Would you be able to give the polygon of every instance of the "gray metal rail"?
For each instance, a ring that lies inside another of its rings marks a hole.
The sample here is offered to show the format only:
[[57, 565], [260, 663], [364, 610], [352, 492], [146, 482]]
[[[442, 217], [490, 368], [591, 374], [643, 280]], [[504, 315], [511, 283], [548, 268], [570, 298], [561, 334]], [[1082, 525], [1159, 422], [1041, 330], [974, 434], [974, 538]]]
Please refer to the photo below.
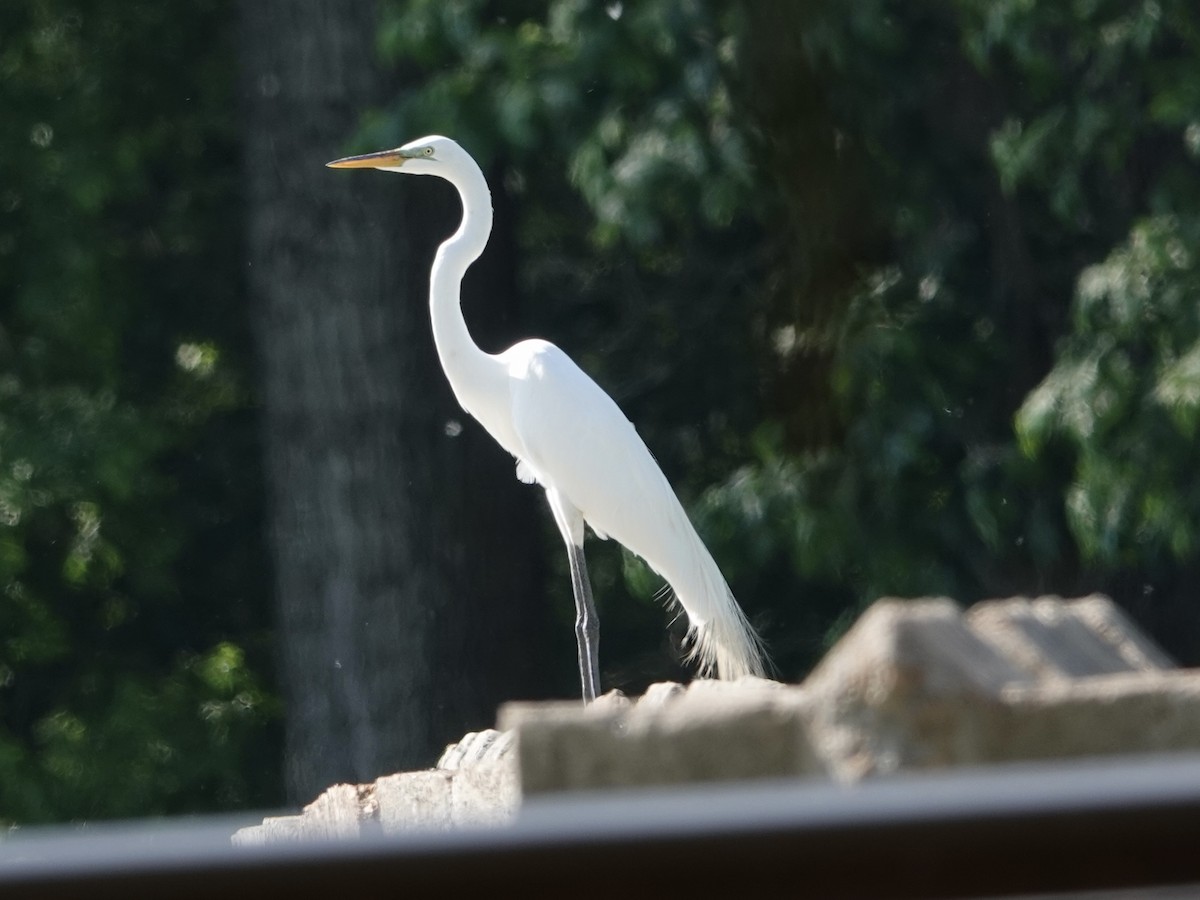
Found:
[[804, 896], [809, 897], [974, 897], [1200, 884], [1200, 755], [1044, 764], [883, 779], [851, 787], [777, 782], [557, 797], [529, 803], [512, 827], [438, 834], [364, 834], [360, 839], [235, 849], [228, 836], [241, 821], [168, 822], [21, 833], [0, 842], [0, 898], [273, 896], [333, 898], [477, 894], [583, 898]]

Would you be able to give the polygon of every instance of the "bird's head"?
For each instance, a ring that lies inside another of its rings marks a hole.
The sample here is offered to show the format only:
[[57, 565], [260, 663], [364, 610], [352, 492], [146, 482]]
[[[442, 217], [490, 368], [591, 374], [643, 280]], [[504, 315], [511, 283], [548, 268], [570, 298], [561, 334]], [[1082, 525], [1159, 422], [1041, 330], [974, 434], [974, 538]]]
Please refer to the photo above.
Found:
[[454, 140], [443, 136], [435, 135], [422, 138], [394, 149], [343, 158], [327, 163], [328, 168], [373, 168], [410, 174], [425, 174], [446, 176], [447, 170], [454, 168], [454, 164], [467, 154]]

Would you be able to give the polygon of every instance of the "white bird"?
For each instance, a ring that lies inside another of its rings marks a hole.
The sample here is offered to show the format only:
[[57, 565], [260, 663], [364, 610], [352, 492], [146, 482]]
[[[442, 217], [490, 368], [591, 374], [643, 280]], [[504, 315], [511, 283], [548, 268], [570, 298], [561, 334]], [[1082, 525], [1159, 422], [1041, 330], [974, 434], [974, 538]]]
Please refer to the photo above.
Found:
[[472, 340], [460, 308], [460, 284], [466, 270], [481, 254], [491, 233], [493, 214], [489, 189], [479, 165], [454, 140], [432, 135], [395, 149], [340, 159], [326, 165], [337, 168], [367, 168], [444, 178], [457, 188], [464, 209], [460, 228], [438, 248], [431, 271], [430, 306], [433, 334], [439, 358], [458, 402], [517, 460], [516, 473], [521, 482], [541, 484], [567, 548], [577, 612], [575, 625], [583, 699], [590, 703], [599, 692], [598, 623], [584, 557], [584, 522], [601, 538], [612, 537], [639, 556], [667, 581], [688, 619], [689, 659], [697, 663], [700, 673], [728, 679], [763, 674], [763, 647], [650, 451], [615, 402], [557, 346], [540, 339], [523, 340], [495, 356], [482, 351]]

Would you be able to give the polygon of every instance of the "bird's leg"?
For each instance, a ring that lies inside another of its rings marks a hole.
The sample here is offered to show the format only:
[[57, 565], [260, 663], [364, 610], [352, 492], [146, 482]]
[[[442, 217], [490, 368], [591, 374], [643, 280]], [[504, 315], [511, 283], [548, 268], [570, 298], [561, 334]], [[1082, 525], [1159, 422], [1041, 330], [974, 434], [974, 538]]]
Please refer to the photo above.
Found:
[[577, 614], [575, 624], [583, 701], [589, 703], [594, 700], [599, 692], [598, 635], [599, 626], [582, 546], [568, 541], [568, 552]]

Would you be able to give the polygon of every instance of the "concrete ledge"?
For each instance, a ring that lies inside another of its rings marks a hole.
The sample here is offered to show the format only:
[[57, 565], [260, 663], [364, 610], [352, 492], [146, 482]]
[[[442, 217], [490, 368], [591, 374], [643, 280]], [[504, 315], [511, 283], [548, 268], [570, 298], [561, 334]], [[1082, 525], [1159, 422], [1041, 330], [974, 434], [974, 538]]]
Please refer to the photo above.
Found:
[[235, 844], [267, 843], [307, 837], [345, 838], [371, 828], [391, 832], [507, 822], [517, 814], [521, 798], [567, 791], [772, 778], [831, 778], [848, 782], [891, 773], [1015, 761], [1200, 750], [1200, 670], [1181, 670], [1106, 597], [1093, 596], [1067, 602], [1057, 597], [987, 601], [964, 613], [949, 599], [883, 600], [870, 607], [799, 687], [757, 679], [654, 685], [637, 701], [612, 692], [586, 708], [577, 703], [511, 703], [500, 709], [500, 730], [471, 734], [446, 750], [436, 769], [386, 776], [367, 786], [333, 786], [295, 817], [272, 818], [235, 835]]
[[1174, 668], [1175, 664], [1163, 651], [1146, 638], [1111, 600], [1098, 594], [1068, 602], [1056, 597], [1035, 599], [1018, 598], [982, 602], [971, 608], [964, 618], [969, 628], [1015, 665], [1036, 679], [1073, 678], [1129, 671], [1153, 672]]
[[1072, 601], [1053, 598], [988, 601], [963, 614], [949, 601], [881, 601], [868, 610], [803, 684], [811, 692], [810, 738], [834, 775], [846, 780], [895, 772], [1008, 761], [1141, 752], [1168, 752], [1200, 748], [1200, 707], [1194, 687], [1200, 672], [1170, 669], [1170, 660], [1107, 598], [1094, 596]]
[[805, 696], [771, 681], [747, 678], [735, 683], [696, 681], [686, 689], [678, 685], [656, 685], [639, 703], [597, 703], [585, 709], [578, 704], [508, 704], [500, 710], [500, 727], [516, 731], [521, 785], [524, 796], [566, 790], [656, 785], [823, 774], [822, 765], [810, 747], [799, 711]]
[[466, 735], [462, 741], [447, 747], [436, 769], [393, 774], [366, 785], [335, 785], [320, 795], [297, 816], [266, 818], [262, 825], [240, 829], [232, 838], [237, 845], [258, 845], [305, 839], [353, 838], [370, 829], [391, 833], [422, 830], [445, 830], [466, 825], [494, 825], [510, 821], [519, 807], [520, 795], [513, 735], [490, 730]]
[[995, 735], [986, 762], [997, 762], [1200, 750], [1200, 669], [1174, 670], [1156, 673], [1129, 672], [1026, 687], [1013, 686], [1004, 690], [1003, 712], [995, 724]]

